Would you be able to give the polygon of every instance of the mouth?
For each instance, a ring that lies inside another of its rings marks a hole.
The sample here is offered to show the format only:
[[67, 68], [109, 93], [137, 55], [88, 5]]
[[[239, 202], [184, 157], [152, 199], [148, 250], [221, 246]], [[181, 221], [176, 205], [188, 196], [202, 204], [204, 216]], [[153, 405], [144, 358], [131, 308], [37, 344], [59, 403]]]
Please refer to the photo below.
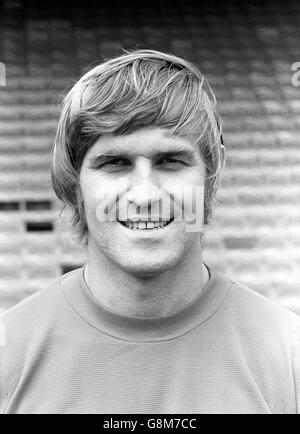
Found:
[[161, 230], [173, 222], [174, 218], [173, 218], [168, 221], [129, 221], [131, 220], [125, 221], [120, 221], [119, 219], [119, 223], [123, 225], [125, 227], [131, 230], [148, 231], [154, 231]]

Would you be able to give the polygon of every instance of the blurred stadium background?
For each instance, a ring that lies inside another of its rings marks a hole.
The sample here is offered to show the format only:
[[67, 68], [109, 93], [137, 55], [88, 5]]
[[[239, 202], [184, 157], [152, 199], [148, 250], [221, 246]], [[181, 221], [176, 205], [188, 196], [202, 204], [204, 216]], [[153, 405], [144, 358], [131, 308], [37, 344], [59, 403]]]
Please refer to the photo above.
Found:
[[53, 193], [50, 178], [50, 150], [53, 143], [59, 114], [58, 105], [60, 95], [89, 67], [103, 59], [120, 53], [122, 48], [150, 48], [172, 52], [195, 62], [207, 77], [216, 94], [225, 125], [224, 137], [227, 149], [227, 162], [213, 223], [207, 229], [204, 259], [211, 265], [300, 314], [300, 88], [292, 85], [292, 64], [300, 61], [300, 3], [296, 1], [233, 2], [151, 1], [93, 1], [75, 2], [6, 0], [0, 5], [0, 61], [6, 66], [6, 86], [0, 86], [0, 311], [8, 308], [32, 293], [51, 283], [57, 276], [83, 264], [86, 257], [84, 251], [74, 244], [71, 232], [57, 221], [61, 205]]

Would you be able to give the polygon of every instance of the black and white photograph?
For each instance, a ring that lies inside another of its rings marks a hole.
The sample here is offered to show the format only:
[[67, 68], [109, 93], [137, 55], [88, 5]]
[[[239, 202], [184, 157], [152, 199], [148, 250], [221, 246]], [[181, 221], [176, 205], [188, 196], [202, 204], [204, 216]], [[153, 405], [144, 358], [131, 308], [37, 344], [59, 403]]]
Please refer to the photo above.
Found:
[[143, 430], [186, 429], [200, 431], [199, 414], [300, 414], [300, 2], [293, 0], [232, 1], [152, 0], [71, 1], [1, 0], [0, 5], [0, 414], [85, 414], [108, 415], [102, 423], [102, 430]]

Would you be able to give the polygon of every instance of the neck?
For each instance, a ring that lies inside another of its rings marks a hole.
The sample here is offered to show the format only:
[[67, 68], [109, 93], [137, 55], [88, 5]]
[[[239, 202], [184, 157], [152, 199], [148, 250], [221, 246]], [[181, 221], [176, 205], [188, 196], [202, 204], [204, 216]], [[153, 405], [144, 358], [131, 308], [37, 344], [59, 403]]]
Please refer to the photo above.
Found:
[[107, 259], [105, 255], [94, 254], [92, 246], [88, 246], [88, 260], [85, 270], [84, 277], [93, 295], [99, 302], [105, 308], [123, 316], [148, 317], [160, 317], [173, 314], [182, 310], [196, 299], [200, 294], [203, 288], [209, 280], [209, 273], [202, 261], [201, 247], [199, 242], [180, 263], [171, 269], [150, 277], [140, 277], [127, 273]]

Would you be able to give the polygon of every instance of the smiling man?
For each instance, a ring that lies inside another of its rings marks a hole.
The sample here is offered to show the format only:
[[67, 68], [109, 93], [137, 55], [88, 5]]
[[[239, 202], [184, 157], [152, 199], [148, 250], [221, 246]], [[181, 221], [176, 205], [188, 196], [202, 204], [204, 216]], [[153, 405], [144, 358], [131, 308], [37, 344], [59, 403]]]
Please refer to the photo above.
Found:
[[[186, 137], [169, 136], [163, 128], [155, 127], [143, 127], [127, 135], [119, 136], [104, 133], [87, 153], [80, 170], [80, 186], [85, 205], [85, 215], [89, 231], [88, 254], [89, 260], [86, 269], [86, 279], [91, 290], [97, 299], [108, 308], [112, 308], [118, 313], [133, 316], [161, 316], [176, 312], [195, 298], [208, 279], [208, 272], [201, 260], [201, 247], [198, 234], [186, 231], [186, 222], [179, 220], [180, 214], [174, 215], [179, 206], [184, 204], [182, 200], [183, 193], [189, 187], [194, 187], [195, 202], [200, 202], [201, 214], [195, 217], [202, 222], [203, 218], [203, 194], [195, 195], [198, 190], [203, 191], [206, 169], [199, 150], [199, 146]], [[119, 220], [117, 216], [115, 222], [101, 221], [97, 207], [112, 203], [114, 211], [117, 205], [126, 207], [126, 220]], [[166, 217], [157, 214], [165, 202], [171, 208], [165, 207]], [[182, 290], [183, 285], [187, 285], [187, 291]], [[126, 192], [125, 204], [123, 196]]]
[[196, 67], [181, 58], [151, 50], [137, 50], [100, 64], [84, 75], [65, 97], [52, 156], [52, 177], [55, 193], [73, 212], [73, 224], [81, 243], [87, 247], [87, 261], [84, 266], [60, 277], [49, 287], [41, 290], [5, 313], [1, 320], [5, 333], [5, 345], [0, 350], [0, 408], [2, 413], [297, 413], [299, 408], [300, 367], [299, 362], [299, 317], [213, 269], [202, 261], [202, 236], [211, 217], [212, 201], [217, 190], [224, 161], [224, 148], [221, 132], [221, 122], [215, 107], [216, 100], [207, 82]]

